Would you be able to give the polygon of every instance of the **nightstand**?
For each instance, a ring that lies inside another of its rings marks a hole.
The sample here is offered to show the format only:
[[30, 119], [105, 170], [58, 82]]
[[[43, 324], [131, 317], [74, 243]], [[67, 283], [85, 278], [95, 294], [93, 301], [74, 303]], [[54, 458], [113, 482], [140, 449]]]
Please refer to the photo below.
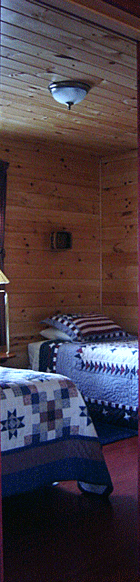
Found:
[[9, 352], [8, 354], [5, 352], [0, 352], [0, 362], [5, 362], [5, 361], [10, 359], [11, 358], [16, 356], [16, 354], [12, 352]]

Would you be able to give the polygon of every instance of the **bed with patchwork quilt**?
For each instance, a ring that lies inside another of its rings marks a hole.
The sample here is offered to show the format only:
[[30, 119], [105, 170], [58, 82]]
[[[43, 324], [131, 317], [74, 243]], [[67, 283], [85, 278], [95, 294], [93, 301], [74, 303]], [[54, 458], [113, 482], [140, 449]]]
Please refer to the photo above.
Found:
[[[58, 316], [51, 320], [58, 326], [57, 331], [57, 337], [49, 341], [49, 332], [52, 338], [51, 329], [47, 331], [46, 340], [44, 332], [44, 341], [32, 343], [28, 347], [30, 364], [33, 369], [45, 370], [66, 375], [74, 381], [84, 398], [96, 427], [98, 426], [98, 421], [103, 421], [109, 424], [113, 423], [123, 427], [130, 428], [136, 435], [138, 424], [138, 339], [125, 332], [121, 327], [103, 317], [88, 318], [89, 325], [87, 327], [87, 317], [85, 326], [85, 317], [77, 318], [67, 317], [66, 321], [69, 321], [70, 328], [63, 324], [64, 318]], [[68, 332], [67, 337], [63, 337], [64, 330]], [[79, 325], [79, 319], [81, 323], [82, 331]], [[52, 321], [47, 318], [46, 323]], [[86, 329], [85, 335], [82, 329]]]
[[33, 371], [0, 367], [1, 420], [1, 452], [2, 474], [2, 496], [19, 494], [39, 487], [50, 486], [55, 482], [66, 480], [77, 480], [79, 487], [86, 491], [99, 495], [109, 495], [113, 489], [111, 479], [103, 455], [96, 431], [84, 401], [74, 382], [67, 377], [59, 374], [43, 373]]

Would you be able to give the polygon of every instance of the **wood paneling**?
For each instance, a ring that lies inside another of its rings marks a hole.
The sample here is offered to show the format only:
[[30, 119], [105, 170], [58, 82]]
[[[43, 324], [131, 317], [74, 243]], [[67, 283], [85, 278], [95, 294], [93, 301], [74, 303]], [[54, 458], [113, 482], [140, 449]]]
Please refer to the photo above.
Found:
[[[96, 19], [99, 8], [99, 1], [90, 2], [90, 9], [85, 9], [83, 0], [83, 8], [74, 3], [61, 0], [54, 0], [39, 2], [15, 0], [2, 0], [1, 16], [2, 20], [1, 53], [2, 134], [9, 132], [23, 136], [42, 137], [50, 142], [56, 141], [94, 150], [94, 154], [103, 155], [118, 151], [124, 151], [137, 147], [137, 96], [136, 73], [136, 43], [133, 39], [132, 30], [126, 29], [126, 36], [108, 30], [105, 23], [96, 24]], [[71, 111], [67, 111], [66, 107], [54, 101], [48, 89], [48, 85], [53, 81], [68, 80], [78, 80], [89, 83], [91, 88], [85, 99], [79, 104], [72, 107]], [[117, 15], [114, 26], [121, 22], [117, 11]], [[106, 2], [100, 2], [104, 10], [104, 15], [106, 10]], [[115, 10], [116, 16], [116, 10], [109, 6], [108, 12]], [[131, 16], [129, 20], [133, 18], [133, 23], [139, 20]]]
[[138, 252], [137, 248], [138, 230], [138, 205], [137, 201], [138, 189], [138, 168], [137, 153], [133, 152], [126, 156], [109, 160], [102, 160], [102, 169], [101, 173], [102, 177], [102, 303], [104, 312], [113, 317], [129, 331], [134, 333], [138, 333]]
[[[136, 43], [133, 39], [138, 38], [138, 14], [132, 17], [128, 12], [119, 10], [119, 2], [88, 1], [86, 10], [85, 0], [38, 2], [17, 0], [2, 0], [1, 97], [2, 115], [0, 157], [9, 162], [6, 216], [5, 256], [5, 271], [10, 280], [9, 290], [11, 342], [20, 350], [32, 338], [37, 338], [42, 317], [58, 309], [87, 310], [103, 308], [104, 312], [113, 317], [131, 331], [137, 332], [138, 319], [137, 296], [137, 277], [138, 265], [137, 242], [137, 92]], [[69, 79], [86, 81], [92, 86], [87, 97], [70, 111], [54, 101], [48, 89], [49, 82]], [[50, 232], [62, 229], [72, 232], [72, 249], [66, 252], [52, 253], [50, 249]]]
[[[43, 140], [36, 144], [30, 140], [16, 139], [4, 139], [0, 153], [1, 157], [10, 162], [8, 170], [5, 244], [6, 253], [5, 260], [5, 271], [10, 281], [8, 288], [10, 308], [10, 329], [11, 345], [18, 356], [9, 365], [21, 364], [27, 365], [27, 342], [40, 338], [39, 333], [42, 327], [41, 320], [58, 310], [65, 311], [87, 311], [103, 309], [104, 314], [109, 315], [131, 332], [137, 333], [138, 321], [138, 281], [137, 226], [137, 152], [132, 152], [122, 157], [118, 155], [109, 159], [94, 157], [91, 151], [55, 145], [51, 147]], [[61, 229], [70, 231], [72, 235], [72, 250], [53, 252], [50, 248], [50, 232]], [[52, 181], [52, 173], [56, 174]]]
[[[4, 139], [0, 152], [0, 157], [9, 161], [7, 188], [5, 247], [5, 271], [10, 281], [8, 288], [10, 311], [10, 329], [11, 345], [18, 356], [9, 365], [21, 364], [22, 351], [27, 354], [27, 342], [33, 339], [39, 339], [39, 332], [42, 327], [40, 321], [46, 316], [59, 309], [66, 311], [100, 309], [100, 200], [99, 183], [100, 163], [99, 158], [95, 158], [90, 150], [80, 149], [55, 144], [50, 147], [46, 141], [35, 142], [21, 139], [13, 139]], [[52, 252], [50, 246], [50, 235], [52, 231], [69, 230], [72, 234], [72, 249], [66, 251]]]

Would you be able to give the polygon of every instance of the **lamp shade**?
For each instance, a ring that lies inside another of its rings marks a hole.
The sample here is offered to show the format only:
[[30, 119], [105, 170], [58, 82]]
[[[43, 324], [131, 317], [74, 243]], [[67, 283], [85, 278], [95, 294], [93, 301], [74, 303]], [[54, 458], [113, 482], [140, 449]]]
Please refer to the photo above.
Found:
[[48, 88], [54, 99], [60, 103], [63, 104], [67, 105], [68, 109], [70, 110], [72, 105], [76, 104], [82, 101], [90, 89], [89, 85], [85, 83], [73, 81], [62, 81], [60, 82], [52, 82], [49, 86]]
[[0, 270], [0, 285], [3, 284], [8, 284], [9, 282], [8, 278], [6, 277], [4, 273]]

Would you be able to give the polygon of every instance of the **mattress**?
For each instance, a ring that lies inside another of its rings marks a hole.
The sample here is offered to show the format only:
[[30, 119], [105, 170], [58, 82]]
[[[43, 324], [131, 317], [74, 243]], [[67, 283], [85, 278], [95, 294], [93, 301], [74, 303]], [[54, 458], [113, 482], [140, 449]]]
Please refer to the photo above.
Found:
[[28, 344], [28, 352], [30, 367], [33, 370], [38, 371], [39, 369], [39, 360], [40, 348], [43, 343], [44, 343], [44, 339], [43, 341], [33, 342]]

